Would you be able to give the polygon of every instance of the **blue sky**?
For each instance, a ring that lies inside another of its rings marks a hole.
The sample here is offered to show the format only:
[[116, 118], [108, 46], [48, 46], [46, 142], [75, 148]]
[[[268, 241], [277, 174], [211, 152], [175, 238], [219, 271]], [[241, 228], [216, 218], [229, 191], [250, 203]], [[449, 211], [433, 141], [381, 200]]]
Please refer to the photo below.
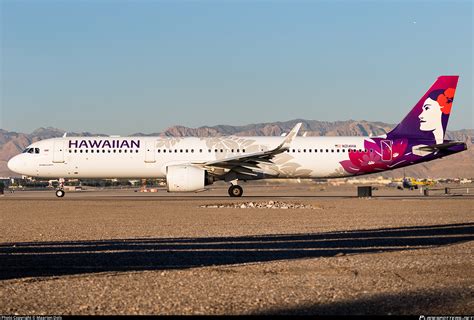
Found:
[[51, 126], [71, 131], [84, 131], [124, 134], [139, 132], [157, 132], [173, 125], [197, 126], [222, 124], [239, 125], [261, 122], [282, 121], [299, 118], [329, 121], [355, 119], [398, 123], [440, 74], [460, 74], [460, 80], [448, 129], [474, 128], [473, 101], [473, 7], [472, 1], [303, 1], [66, 1], [19, 1], [1, 0], [1, 101], [0, 128], [30, 133], [37, 127]]

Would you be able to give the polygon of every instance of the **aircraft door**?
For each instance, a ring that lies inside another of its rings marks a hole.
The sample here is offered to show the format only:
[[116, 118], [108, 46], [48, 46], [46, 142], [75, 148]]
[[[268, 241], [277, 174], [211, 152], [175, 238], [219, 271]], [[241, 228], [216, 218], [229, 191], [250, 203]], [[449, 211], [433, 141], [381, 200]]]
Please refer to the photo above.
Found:
[[151, 140], [146, 142], [145, 157], [145, 162], [148, 163], [152, 163], [156, 162], [155, 153], [156, 152], [155, 147], [155, 143], [154, 139], [152, 142]]
[[64, 163], [64, 150], [65, 142], [62, 138], [61, 140], [56, 140], [54, 141], [53, 154], [53, 162], [56, 163]]
[[381, 155], [382, 161], [391, 161], [392, 159], [392, 141], [390, 140], [381, 140]]

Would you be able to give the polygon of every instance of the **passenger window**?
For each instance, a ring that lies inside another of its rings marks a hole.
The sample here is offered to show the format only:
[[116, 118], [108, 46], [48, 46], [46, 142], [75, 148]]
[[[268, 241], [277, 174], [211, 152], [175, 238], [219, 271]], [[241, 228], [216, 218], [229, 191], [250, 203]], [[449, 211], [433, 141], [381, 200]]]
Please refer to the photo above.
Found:
[[69, 150], [69, 153], [72, 153], [72, 150]]
[[338, 152], [340, 152], [340, 149], [335, 150]]
[[159, 149], [157, 149], [157, 152], [160, 153], [162, 151]]
[[94, 153], [94, 150], [91, 150], [91, 153]]
[[317, 153], [318, 151], [318, 149], [315, 149], [314, 152]]
[[191, 149], [191, 153], [194, 153], [194, 149]]
[[245, 149], [243, 149], [242, 152], [245, 153]]
[[329, 149], [326, 149], [326, 152], [329, 153]]
[[220, 149], [221, 154], [223, 151], [223, 149]]
[[186, 149], [185, 152], [188, 153], [188, 149]]

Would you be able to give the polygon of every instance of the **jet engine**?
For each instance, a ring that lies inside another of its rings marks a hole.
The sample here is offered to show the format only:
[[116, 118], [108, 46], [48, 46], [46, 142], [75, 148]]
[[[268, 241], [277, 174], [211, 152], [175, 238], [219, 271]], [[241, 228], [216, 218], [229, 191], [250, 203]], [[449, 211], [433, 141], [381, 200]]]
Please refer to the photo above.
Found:
[[213, 177], [209, 175], [207, 171], [203, 169], [190, 165], [173, 165], [167, 167], [167, 172], [166, 176], [167, 184], [167, 190], [170, 192], [189, 192], [204, 189], [205, 186], [213, 183]]

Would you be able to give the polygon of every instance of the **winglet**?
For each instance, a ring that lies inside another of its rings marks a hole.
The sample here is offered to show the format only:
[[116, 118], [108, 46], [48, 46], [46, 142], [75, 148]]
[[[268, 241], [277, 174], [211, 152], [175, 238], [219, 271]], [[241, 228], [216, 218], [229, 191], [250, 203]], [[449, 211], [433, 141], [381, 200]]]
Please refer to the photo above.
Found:
[[290, 145], [293, 140], [297, 135], [302, 125], [302, 123], [297, 123], [285, 138], [283, 142], [281, 143], [277, 149], [283, 148], [284, 149], [288, 149]]

